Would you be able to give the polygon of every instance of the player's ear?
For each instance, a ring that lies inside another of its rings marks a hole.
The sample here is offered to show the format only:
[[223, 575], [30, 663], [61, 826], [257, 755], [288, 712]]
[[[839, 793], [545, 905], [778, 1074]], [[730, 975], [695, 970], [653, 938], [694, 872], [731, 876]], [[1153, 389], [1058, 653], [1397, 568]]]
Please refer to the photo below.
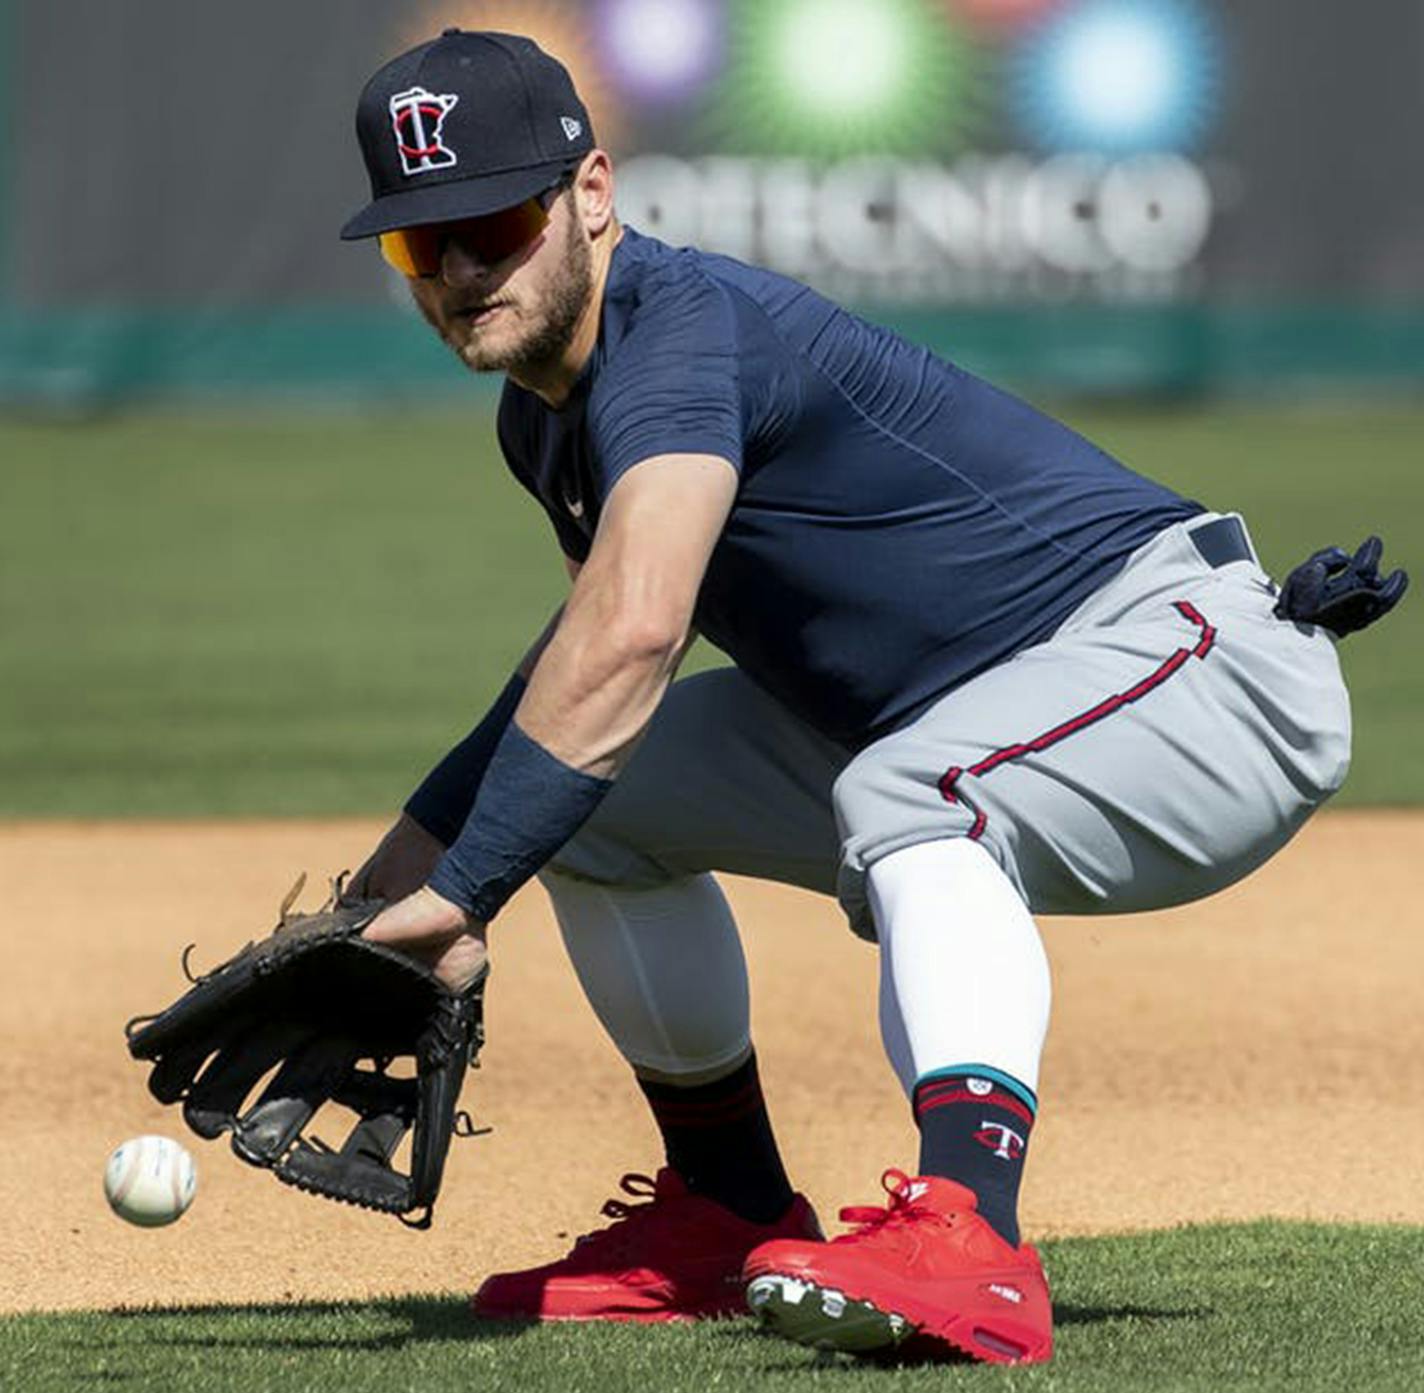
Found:
[[605, 151], [596, 148], [584, 158], [574, 178], [573, 188], [575, 203], [580, 218], [591, 239], [597, 239], [612, 225], [614, 217], [614, 180], [611, 160]]

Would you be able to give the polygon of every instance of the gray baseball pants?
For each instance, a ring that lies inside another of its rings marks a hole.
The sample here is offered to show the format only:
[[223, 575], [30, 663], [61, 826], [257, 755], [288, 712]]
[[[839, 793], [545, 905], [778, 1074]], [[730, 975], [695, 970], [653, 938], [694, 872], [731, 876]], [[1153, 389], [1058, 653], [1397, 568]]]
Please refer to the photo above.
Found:
[[781, 881], [837, 895], [856, 933], [876, 937], [866, 878], [878, 860], [927, 842], [966, 837], [986, 849], [1033, 913], [1098, 913], [1159, 908], [1208, 895], [1244, 876], [1278, 850], [1343, 780], [1349, 761], [1350, 708], [1329, 634], [1274, 618], [1274, 587], [1253, 558], [1211, 566], [1188, 535], [1216, 520], [1212, 514], [1167, 529], [1134, 553], [1122, 571], [1080, 606], [1050, 638], [949, 692], [911, 724], [853, 755], [818, 734], [733, 668], [709, 672], [675, 683], [637, 752], [601, 807], [542, 873], [589, 999], [627, 1058], [643, 1069], [677, 1075], [713, 1070], [745, 1048], [745, 979], [735, 927], [707, 872], [723, 871]]

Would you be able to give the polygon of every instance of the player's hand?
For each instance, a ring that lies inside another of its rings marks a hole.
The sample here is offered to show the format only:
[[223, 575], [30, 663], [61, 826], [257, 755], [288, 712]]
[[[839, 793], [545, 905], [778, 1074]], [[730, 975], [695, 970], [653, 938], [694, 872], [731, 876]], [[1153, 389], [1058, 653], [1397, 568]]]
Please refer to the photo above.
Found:
[[445, 849], [442, 843], [403, 812], [373, 853], [343, 888], [342, 900], [379, 899], [391, 904], [404, 898], [426, 883]]
[[445, 984], [456, 991], [462, 990], [478, 977], [487, 963], [486, 924], [470, 919], [465, 911], [427, 886], [422, 887], [384, 910], [364, 929], [363, 937], [398, 949], [428, 965]]

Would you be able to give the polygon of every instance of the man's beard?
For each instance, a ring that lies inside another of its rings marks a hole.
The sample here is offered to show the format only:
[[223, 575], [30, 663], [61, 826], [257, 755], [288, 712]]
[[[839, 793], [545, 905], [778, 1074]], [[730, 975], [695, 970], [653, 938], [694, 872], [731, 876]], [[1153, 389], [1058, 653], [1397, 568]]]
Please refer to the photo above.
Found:
[[532, 307], [536, 316], [531, 323], [520, 305], [504, 310], [525, 328], [523, 333], [506, 334], [496, 341], [485, 342], [477, 327], [466, 342], [455, 350], [467, 367], [478, 372], [499, 371], [516, 374], [555, 363], [565, 352], [592, 293], [592, 254], [573, 217], [568, 222], [560, 274], [549, 286], [539, 305]]

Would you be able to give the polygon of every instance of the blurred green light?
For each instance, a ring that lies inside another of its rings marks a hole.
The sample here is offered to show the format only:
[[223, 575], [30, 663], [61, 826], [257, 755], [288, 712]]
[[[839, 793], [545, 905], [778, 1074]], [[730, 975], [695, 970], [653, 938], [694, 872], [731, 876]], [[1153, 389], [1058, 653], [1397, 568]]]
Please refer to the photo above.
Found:
[[968, 121], [982, 108], [978, 56], [971, 41], [932, 0], [731, 0], [729, 30], [732, 59], [718, 114], [722, 143], [746, 153], [792, 153], [828, 157], [862, 153], [938, 154], [963, 145]]
[[896, 85], [907, 66], [907, 32], [893, 5], [867, 4], [864, 0], [801, 0], [784, 11], [776, 38], [777, 55], [788, 86], [788, 96], [817, 116], [876, 113], [894, 100]]

